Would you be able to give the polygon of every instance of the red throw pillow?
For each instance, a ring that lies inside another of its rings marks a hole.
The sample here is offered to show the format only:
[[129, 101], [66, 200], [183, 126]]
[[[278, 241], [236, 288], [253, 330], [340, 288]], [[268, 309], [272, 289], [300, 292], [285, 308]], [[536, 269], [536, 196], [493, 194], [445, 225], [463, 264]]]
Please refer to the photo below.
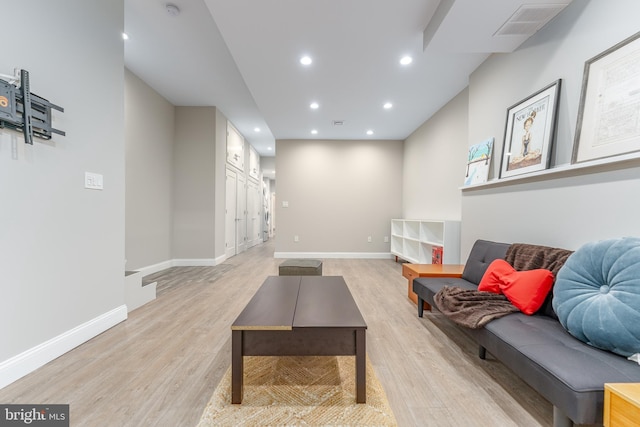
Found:
[[486, 291], [496, 293], [503, 293], [509, 300], [514, 305], [524, 313], [530, 315], [536, 312], [542, 305], [554, 282], [554, 277], [551, 271], [544, 269], [539, 269], [523, 271], [517, 271], [508, 263], [504, 260], [499, 259], [492, 262], [487, 269], [478, 287], [478, 291]]
[[527, 315], [531, 315], [537, 311], [542, 305], [554, 282], [554, 276], [551, 271], [544, 269], [533, 269], [535, 270], [517, 271], [505, 277], [504, 283], [500, 287], [503, 293], [509, 300], [514, 305]]
[[488, 266], [478, 286], [478, 290], [481, 291], [490, 292], [498, 294], [502, 293], [500, 286], [503, 282], [502, 278], [516, 271], [514, 269], [507, 261], [500, 259], [496, 259]]

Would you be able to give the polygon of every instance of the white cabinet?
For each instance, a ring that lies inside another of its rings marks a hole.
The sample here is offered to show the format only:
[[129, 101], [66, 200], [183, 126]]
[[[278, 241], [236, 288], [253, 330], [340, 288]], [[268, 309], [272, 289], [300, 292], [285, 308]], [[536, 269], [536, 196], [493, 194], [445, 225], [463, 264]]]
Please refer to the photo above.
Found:
[[250, 144], [249, 149], [249, 176], [257, 180], [259, 179], [260, 169], [260, 157], [256, 150]]
[[433, 247], [442, 247], [442, 264], [460, 264], [460, 221], [442, 220], [425, 220], [391, 219], [391, 253], [399, 258], [415, 264], [432, 264]]
[[242, 136], [229, 121], [227, 123], [227, 162], [231, 164], [244, 172], [244, 140]]

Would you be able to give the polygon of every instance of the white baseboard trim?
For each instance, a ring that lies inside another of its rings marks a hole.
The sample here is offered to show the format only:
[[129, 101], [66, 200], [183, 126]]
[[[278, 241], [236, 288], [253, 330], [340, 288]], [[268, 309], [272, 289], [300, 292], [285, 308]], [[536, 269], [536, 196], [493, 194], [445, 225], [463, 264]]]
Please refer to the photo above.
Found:
[[172, 266], [176, 267], [195, 266], [216, 266], [216, 259], [172, 259]]
[[121, 322], [127, 319], [127, 305], [122, 305], [97, 317], [11, 358], [0, 363], [0, 389], [10, 384], [85, 342]]
[[385, 252], [381, 253], [361, 252], [274, 252], [274, 258], [313, 258], [328, 259], [332, 258], [355, 259], [391, 259], [391, 253]]
[[172, 261], [173, 260], [168, 260], [153, 265], [141, 268], [134, 270], [141, 273], [142, 277], [167, 269], [173, 266]]

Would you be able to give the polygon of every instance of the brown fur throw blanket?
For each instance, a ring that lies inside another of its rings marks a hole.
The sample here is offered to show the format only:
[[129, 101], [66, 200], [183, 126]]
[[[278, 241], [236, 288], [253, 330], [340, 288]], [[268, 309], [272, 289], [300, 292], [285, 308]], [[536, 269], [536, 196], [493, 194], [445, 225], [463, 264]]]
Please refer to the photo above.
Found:
[[565, 249], [555, 248], [537, 245], [515, 243], [510, 246], [507, 251], [504, 259], [518, 271], [523, 271], [535, 269], [546, 269], [551, 271], [555, 278], [558, 272], [568, 258], [573, 252]]
[[440, 311], [456, 323], [469, 328], [476, 329], [482, 327], [491, 320], [519, 311], [504, 295], [474, 290], [465, 289], [458, 287], [451, 287], [445, 286], [437, 292], [434, 298], [435, 304]]

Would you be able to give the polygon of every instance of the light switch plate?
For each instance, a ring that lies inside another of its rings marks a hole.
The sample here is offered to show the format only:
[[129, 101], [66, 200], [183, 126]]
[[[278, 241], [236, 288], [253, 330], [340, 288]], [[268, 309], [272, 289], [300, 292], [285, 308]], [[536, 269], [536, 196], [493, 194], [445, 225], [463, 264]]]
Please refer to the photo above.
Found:
[[89, 172], [85, 172], [85, 188], [90, 189], [103, 190], [103, 175], [101, 174], [93, 173]]

